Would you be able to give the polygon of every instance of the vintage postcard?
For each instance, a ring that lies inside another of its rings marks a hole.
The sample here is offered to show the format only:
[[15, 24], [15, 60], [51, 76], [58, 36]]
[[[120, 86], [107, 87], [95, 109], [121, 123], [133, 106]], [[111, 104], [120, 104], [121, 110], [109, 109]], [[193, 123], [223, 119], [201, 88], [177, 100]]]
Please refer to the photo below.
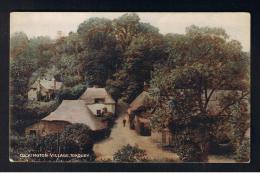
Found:
[[250, 13], [234, 13], [148, 12], [13, 12], [10, 15], [10, 79], [9, 108], [10, 112], [9, 157], [10, 162], [57, 162], [128, 163], [182, 163], [191, 162], [222, 163], [250, 163]]

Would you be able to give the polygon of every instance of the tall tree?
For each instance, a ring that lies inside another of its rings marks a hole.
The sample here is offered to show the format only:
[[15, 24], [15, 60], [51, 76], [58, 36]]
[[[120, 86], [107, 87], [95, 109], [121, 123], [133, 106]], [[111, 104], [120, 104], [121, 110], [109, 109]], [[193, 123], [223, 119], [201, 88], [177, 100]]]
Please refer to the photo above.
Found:
[[130, 102], [139, 94], [143, 87], [143, 82], [150, 80], [150, 73], [153, 69], [153, 64], [163, 60], [166, 56], [165, 46], [165, 41], [162, 35], [160, 34], [158, 29], [154, 27], [149, 24], [140, 22], [140, 19], [137, 14], [133, 13], [127, 13], [113, 21], [115, 35], [119, 45], [122, 51], [122, 55], [120, 58], [121, 65], [120, 70], [115, 73], [111, 79], [107, 81], [107, 85], [109, 89], [115, 92], [114, 94], [112, 91], [112, 95], [117, 95], [117, 97], [122, 97], [125, 101]]
[[82, 58], [85, 59], [83, 63], [85, 67], [86, 76], [87, 80], [90, 84], [95, 84], [103, 86], [105, 85], [105, 81], [114, 73], [117, 68], [118, 64], [120, 64], [118, 61], [120, 54], [120, 50], [119, 50], [115, 35], [114, 35], [112, 22], [108, 19], [102, 18], [90, 18], [90, 19], [82, 23], [79, 27], [77, 32], [81, 38], [82, 44], [84, 49], [81, 54]]
[[134, 13], [127, 13], [118, 18], [113, 20], [113, 24], [115, 31], [116, 39], [119, 41], [120, 45], [121, 48], [123, 52], [126, 51], [127, 47], [130, 45], [132, 40], [136, 37], [137, 37], [138, 32], [140, 23], [139, 24], [140, 19], [138, 15]]
[[20, 56], [24, 56], [26, 53], [29, 41], [29, 40], [26, 34], [22, 32], [17, 32], [13, 34], [12, 33], [10, 40], [10, 57], [12, 58], [16, 58]]
[[[214, 113], [216, 117], [220, 117], [225, 114], [232, 105], [246, 98], [249, 93], [249, 83], [247, 79], [248, 67], [248, 58], [237, 41], [229, 41], [227, 35], [223, 29], [219, 28], [213, 28], [192, 26], [187, 28], [185, 35], [171, 35], [172, 39], [168, 41], [173, 44], [169, 59], [169, 65], [159, 69], [154, 72], [151, 82], [154, 93], [157, 99], [157, 106], [162, 109], [155, 110], [154, 123], [160, 126], [165, 126], [165, 119], [168, 123], [168, 126], [176, 136], [180, 150], [179, 154], [183, 157], [183, 161], [187, 156], [185, 152], [188, 152], [187, 147], [195, 150], [199, 152], [192, 151], [188, 154], [195, 154], [186, 161], [203, 161], [207, 160], [209, 133], [211, 125], [216, 119], [212, 118], [209, 113], [209, 104], [212, 96], [218, 89], [233, 89], [238, 96], [229, 98], [229, 102], [222, 104], [219, 111]], [[166, 111], [162, 111], [164, 102], [168, 102], [168, 115], [163, 115], [162, 121], [157, 119]]]

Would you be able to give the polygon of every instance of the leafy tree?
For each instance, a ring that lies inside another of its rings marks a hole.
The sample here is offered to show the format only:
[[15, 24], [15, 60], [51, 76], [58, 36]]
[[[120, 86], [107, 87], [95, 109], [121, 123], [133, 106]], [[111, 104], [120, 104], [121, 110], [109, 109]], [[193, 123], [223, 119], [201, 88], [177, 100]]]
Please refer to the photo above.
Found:
[[40, 66], [44, 68], [52, 55], [50, 53], [46, 48], [42, 48], [52, 43], [51, 39], [47, 37], [38, 37], [30, 39], [23, 33], [16, 33], [11, 36], [10, 43], [10, 50], [11, 48], [10, 55], [11, 59], [10, 60], [10, 74], [11, 90], [12, 96], [14, 96], [13, 100], [15, 103], [15, 99], [17, 96], [26, 97], [27, 92], [28, 90], [28, 86], [30, 79], [33, 74]]
[[53, 41], [48, 37], [41, 36], [37, 37], [34, 37], [30, 39], [29, 38], [28, 47], [27, 55], [33, 60], [36, 65], [37, 63], [37, 67], [45, 67], [48, 65], [49, 61], [53, 55], [49, 48], [53, 43]]
[[60, 59], [59, 60], [56, 64], [58, 68], [60, 73], [65, 76], [76, 76], [82, 80], [84, 77], [84, 67], [82, 62], [84, 62], [84, 60], [81, 55], [81, 53], [83, 50], [80, 37], [79, 36], [77, 33], [73, 33], [71, 32], [68, 36], [64, 38], [59, 42], [56, 43], [60, 51], [59, 52]]
[[243, 145], [244, 138], [246, 131], [250, 126], [249, 121], [250, 116], [249, 111], [247, 107], [247, 103], [248, 103], [246, 99], [244, 99], [230, 106], [231, 115], [228, 122], [229, 123], [231, 127], [230, 129], [232, 133], [232, 138], [231, 138], [233, 146], [237, 153], [239, 153], [239, 150], [242, 148], [239, 146]]
[[123, 52], [125, 52], [129, 45], [130, 45], [133, 38], [137, 37], [137, 35], [139, 28], [140, 22], [139, 24], [140, 19], [138, 15], [134, 13], [127, 13], [118, 18], [113, 20], [113, 24], [115, 32], [116, 37]]
[[24, 58], [18, 58], [20, 59], [10, 60], [10, 67], [11, 73], [10, 71], [11, 92], [13, 96], [18, 95], [25, 96], [25, 95], [28, 90], [27, 84], [28, 84], [30, 76], [31, 76], [33, 69], [32, 70], [33, 65], [32, 61], [30, 59]]
[[[111, 78], [107, 82], [107, 87], [111, 89], [115, 93], [111, 93], [112, 95], [116, 95], [116, 97], [122, 97], [123, 100], [130, 102], [139, 94], [143, 87], [143, 82], [150, 80], [150, 73], [153, 69], [153, 64], [158, 63], [163, 60], [167, 57], [167, 53], [165, 50], [166, 46], [163, 36], [159, 34], [158, 29], [146, 23], [139, 22], [139, 17], [134, 13], [128, 13], [124, 15], [113, 21], [115, 33], [118, 42], [123, 53], [120, 59], [121, 65], [120, 70], [116, 71]], [[117, 93], [120, 92], [121, 96]]]
[[115, 71], [120, 63], [118, 61], [120, 54], [120, 50], [119, 50], [115, 34], [113, 32], [113, 28], [112, 21], [104, 18], [90, 18], [90, 19], [82, 23], [79, 27], [77, 32], [82, 39], [81, 40], [84, 50], [81, 54], [82, 58], [84, 59], [83, 63], [85, 72], [86, 79], [90, 85], [94, 84], [97, 85], [104, 86], [106, 81]]
[[[223, 29], [213, 28], [201, 28], [194, 26], [190, 26], [187, 30], [185, 35], [175, 35], [171, 37], [176, 39], [170, 40], [169, 44], [173, 44], [168, 61], [170, 65], [160, 66], [153, 74], [151, 84], [154, 91], [154, 95], [157, 100], [157, 106], [163, 109], [163, 103], [168, 102], [168, 115], [161, 115], [166, 112], [157, 110], [155, 118], [162, 117], [161, 120], [155, 119], [153, 124], [163, 127], [168, 126], [176, 136], [179, 146], [193, 145], [200, 153], [200, 157], [193, 157], [201, 161], [207, 161], [208, 145], [210, 138], [210, 130], [213, 124], [221, 117], [228, 113], [228, 108], [243, 99], [249, 94], [248, 87], [248, 80], [246, 79], [248, 58], [244, 52], [242, 52], [241, 47], [237, 41], [227, 41], [227, 35]], [[236, 97], [229, 97], [229, 101], [225, 103], [223, 101], [219, 111], [214, 113], [214, 119], [209, 112], [209, 103], [214, 92], [220, 89], [230, 89], [243, 91]], [[179, 154], [185, 152], [187, 152], [182, 150]], [[187, 159], [193, 161], [195, 159]], [[164, 122], [167, 120], [168, 124]]]
[[29, 40], [26, 34], [22, 32], [18, 32], [13, 34], [12, 33], [10, 40], [10, 56], [11, 58], [15, 58], [23, 56], [26, 54]]

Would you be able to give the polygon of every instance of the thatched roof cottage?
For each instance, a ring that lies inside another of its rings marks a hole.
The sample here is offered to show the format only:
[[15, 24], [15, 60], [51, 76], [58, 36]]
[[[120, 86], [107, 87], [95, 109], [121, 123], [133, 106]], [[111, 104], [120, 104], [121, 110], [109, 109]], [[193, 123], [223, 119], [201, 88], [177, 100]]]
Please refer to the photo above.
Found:
[[93, 131], [97, 131], [102, 130], [106, 128], [106, 123], [100, 122], [102, 121], [97, 120], [95, 116], [85, 104], [86, 103], [82, 100], [63, 100], [63, 101], [59, 107], [53, 112], [38, 122], [28, 127], [27, 127], [25, 132], [27, 135], [30, 134], [44, 136], [48, 134], [57, 133], [58, 133], [62, 132], [67, 125], [77, 123], [81, 123], [86, 125]]

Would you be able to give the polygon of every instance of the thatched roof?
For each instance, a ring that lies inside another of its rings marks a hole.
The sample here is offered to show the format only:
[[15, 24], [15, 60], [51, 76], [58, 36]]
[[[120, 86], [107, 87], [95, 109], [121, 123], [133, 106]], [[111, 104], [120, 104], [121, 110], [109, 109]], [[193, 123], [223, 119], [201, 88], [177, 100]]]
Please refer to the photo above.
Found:
[[100, 130], [106, 128], [106, 125], [96, 119], [95, 115], [93, 115], [87, 106], [86, 106], [84, 101], [82, 100], [63, 100], [63, 101], [59, 107], [53, 112], [46, 117], [41, 120], [48, 121], [63, 121], [71, 123], [82, 123], [88, 126], [91, 130], [95, 131], [96, 130]]
[[138, 116], [137, 118], [139, 122], [145, 123], [146, 124], [150, 124], [150, 119], [141, 117]]
[[147, 112], [142, 112], [141, 114], [137, 115], [136, 114], [137, 119], [141, 122], [148, 123], [150, 123], [151, 113]]
[[[42, 79], [44, 80], [40, 80], [40, 84], [42, 88], [43, 86], [43, 88], [48, 90], [52, 89], [53, 91], [54, 87], [54, 82], [52, 79], [51, 81], [49, 80]], [[57, 82], [56, 80], [56, 90], [59, 90], [61, 88], [62, 84], [62, 82]], [[38, 81], [39, 80], [35, 81], [31, 87], [32, 88], [37, 88], [38, 82]]]
[[130, 105], [129, 109], [131, 110], [129, 111], [134, 111], [141, 107], [141, 105], [142, 107], [148, 98], [149, 100], [149, 96], [150, 97], [148, 92], [147, 91], [143, 91], [140, 95], [138, 95]]
[[91, 104], [95, 103], [95, 99], [104, 99], [104, 103], [107, 104], [115, 104], [115, 102], [111, 96], [106, 90], [105, 88], [98, 88], [92, 87], [94, 88], [87, 88], [85, 92], [81, 95], [80, 99], [85, 101], [87, 104]]

